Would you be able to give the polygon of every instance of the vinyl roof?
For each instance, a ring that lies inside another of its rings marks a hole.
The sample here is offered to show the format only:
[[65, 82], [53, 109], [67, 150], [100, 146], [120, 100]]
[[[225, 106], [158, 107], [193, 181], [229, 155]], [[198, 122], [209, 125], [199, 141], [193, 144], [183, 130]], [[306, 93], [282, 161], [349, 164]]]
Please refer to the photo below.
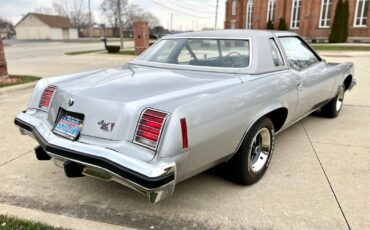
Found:
[[220, 30], [204, 31], [196, 32], [182, 33], [170, 35], [165, 37], [166, 38], [186, 37], [193, 38], [209, 37], [210, 38], [257, 38], [263, 36], [289, 36], [287, 35], [294, 36], [298, 34], [292, 32], [286, 31], [264, 30], [257, 30], [235, 29], [228, 29], [226, 30]]
[[50, 27], [55, 28], [74, 28], [73, 24], [71, 23], [67, 17], [58, 16], [54, 15], [48, 15], [36, 13], [29, 13], [21, 19], [16, 25], [16, 26], [30, 15], [32, 15], [36, 17], [41, 21]]

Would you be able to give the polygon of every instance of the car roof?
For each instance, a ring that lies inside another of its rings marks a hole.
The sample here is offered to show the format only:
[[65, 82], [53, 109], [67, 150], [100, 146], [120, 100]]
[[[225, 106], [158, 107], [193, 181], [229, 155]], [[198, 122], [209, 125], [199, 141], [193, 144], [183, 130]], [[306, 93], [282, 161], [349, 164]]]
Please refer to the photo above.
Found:
[[235, 29], [227, 29], [225, 30], [214, 30], [210, 31], [190, 32], [182, 33], [171, 35], [166, 36], [163, 38], [251, 38], [251, 39], [263, 37], [267, 36], [271, 37], [272, 36], [297, 36], [297, 34], [293, 32], [286, 31], [264, 30], [257, 30]]

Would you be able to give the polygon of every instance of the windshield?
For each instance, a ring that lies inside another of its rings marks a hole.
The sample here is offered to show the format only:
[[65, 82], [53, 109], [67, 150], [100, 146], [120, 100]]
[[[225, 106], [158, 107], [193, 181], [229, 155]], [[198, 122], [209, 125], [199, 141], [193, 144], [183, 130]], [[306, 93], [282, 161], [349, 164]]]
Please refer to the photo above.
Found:
[[160, 41], [136, 60], [151, 62], [195, 66], [218, 67], [235, 68], [244, 68], [249, 66], [250, 51], [249, 46], [249, 40], [223, 39], [197, 39], [190, 38], [188, 39], [165, 39]]

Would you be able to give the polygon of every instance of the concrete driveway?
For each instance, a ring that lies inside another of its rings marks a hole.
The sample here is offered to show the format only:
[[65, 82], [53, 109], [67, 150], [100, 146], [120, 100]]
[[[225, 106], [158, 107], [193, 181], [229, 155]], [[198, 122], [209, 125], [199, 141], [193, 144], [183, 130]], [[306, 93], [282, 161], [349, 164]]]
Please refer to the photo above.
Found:
[[41, 162], [36, 160], [33, 152], [36, 142], [27, 137], [21, 136], [13, 123], [14, 115], [25, 109], [32, 90], [24, 90], [0, 96], [0, 176], [1, 180], [0, 193], [0, 203], [44, 211], [50, 213], [136, 228], [151, 229], [193, 228], [228, 229], [256, 228], [261, 229], [370, 229], [370, 99], [370, 83], [368, 66], [370, 62], [370, 53], [337, 53], [323, 55], [328, 61], [354, 61], [356, 66], [355, 76], [358, 80], [358, 86], [351, 92], [346, 94], [345, 105], [339, 117], [335, 119], [327, 119], [315, 116], [310, 116], [278, 135], [275, 152], [269, 169], [262, 180], [253, 186], [243, 187], [226, 180], [218, 170], [209, 170], [178, 185], [174, 196], [155, 205], [150, 204], [144, 197], [122, 186], [89, 178], [67, 179], [61, 169], [54, 166], [51, 161]]

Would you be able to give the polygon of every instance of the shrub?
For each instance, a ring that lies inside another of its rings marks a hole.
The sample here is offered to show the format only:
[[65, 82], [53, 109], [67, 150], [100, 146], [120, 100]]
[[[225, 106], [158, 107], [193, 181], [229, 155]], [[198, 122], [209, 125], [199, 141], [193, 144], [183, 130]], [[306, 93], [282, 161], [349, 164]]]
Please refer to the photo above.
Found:
[[272, 21], [270, 19], [267, 23], [266, 29], [267, 28], [269, 30], [274, 30], [274, 26]]
[[120, 46], [114, 46], [110, 45], [109, 47], [107, 44], [106, 49], [108, 53], [118, 53], [120, 50]]
[[284, 18], [281, 17], [279, 21], [278, 30], [287, 30], [287, 25]]
[[348, 1], [346, 0], [343, 4], [343, 0], [339, 0], [337, 4], [334, 19], [329, 37], [329, 42], [331, 43], [335, 43], [346, 42], [348, 35], [348, 30], [349, 10]]

